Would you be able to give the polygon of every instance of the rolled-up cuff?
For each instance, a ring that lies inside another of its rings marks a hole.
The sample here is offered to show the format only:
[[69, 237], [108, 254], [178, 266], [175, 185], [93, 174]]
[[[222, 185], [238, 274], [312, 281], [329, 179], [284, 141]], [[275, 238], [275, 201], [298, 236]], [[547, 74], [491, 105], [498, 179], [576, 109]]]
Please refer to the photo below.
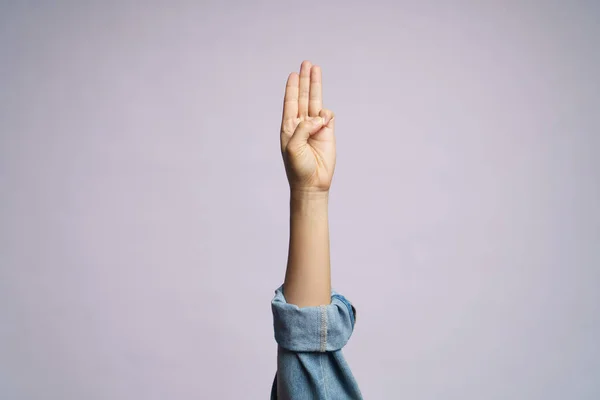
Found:
[[303, 352], [318, 352], [335, 351], [343, 348], [348, 341], [353, 331], [355, 320], [355, 311], [351, 303], [342, 295], [332, 290], [331, 303], [327, 305], [300, 308], [296, 305], [287, 303], [283, 293], [283, 285], [275, 291], [275, 296], [272, 301], [272, 308], [274, 323], [275, 339], [280, 346], [290, 351]]

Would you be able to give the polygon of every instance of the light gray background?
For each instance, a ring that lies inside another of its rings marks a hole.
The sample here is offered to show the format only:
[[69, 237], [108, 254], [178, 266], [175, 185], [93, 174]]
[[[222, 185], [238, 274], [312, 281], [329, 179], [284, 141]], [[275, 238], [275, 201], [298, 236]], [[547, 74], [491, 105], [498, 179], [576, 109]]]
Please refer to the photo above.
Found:
[[269, 302], [285, 271], [288, 234], [288, 191], [280, 156], [278, 135], [285, 78], [307, 58], [323, 67], [325, 106], [337, 112], [338, 162], [330, 202], [333, 283], [358, 307], [358, 326], [345, 351], [366, 399], [600, 399], [600, 163], [598, 159], [600, 140], [600, 8], [598, 2], [317, 2], [148, 2], [136, 5], [119, 2], [14, 2], [0, 5], [0, 399], [38, 399], [268, 399], [276, 353]]

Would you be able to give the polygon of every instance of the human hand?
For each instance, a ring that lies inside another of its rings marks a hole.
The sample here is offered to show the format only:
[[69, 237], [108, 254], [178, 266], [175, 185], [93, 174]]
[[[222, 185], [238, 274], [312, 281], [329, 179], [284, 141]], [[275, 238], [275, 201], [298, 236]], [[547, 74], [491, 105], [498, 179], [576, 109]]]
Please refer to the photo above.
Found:
[[299, 192], [328, 192], [332, 181], [336, 161], [334, 128], [335, 124], [333, 111], [322, 108], [322, 89], [321, 70], [319, 66], [313, 65], [308, 61], [304, 61], [301, 66], [300, 74], [294, 72], [289, 75], [286, 86], [280, 135], [281, 149], [290, 189]]

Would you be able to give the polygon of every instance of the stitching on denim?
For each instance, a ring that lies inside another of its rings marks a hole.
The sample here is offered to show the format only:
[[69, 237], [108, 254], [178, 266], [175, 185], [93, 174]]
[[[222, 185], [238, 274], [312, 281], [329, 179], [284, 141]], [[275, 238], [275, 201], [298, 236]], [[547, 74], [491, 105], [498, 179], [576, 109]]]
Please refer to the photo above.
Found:
[[321, 304], [320, 309], [321, 307], [321, 311], [320, 342], [320, 349], [321, 353], [326, 351], [327, 339], [327, 313], [326, 306]]

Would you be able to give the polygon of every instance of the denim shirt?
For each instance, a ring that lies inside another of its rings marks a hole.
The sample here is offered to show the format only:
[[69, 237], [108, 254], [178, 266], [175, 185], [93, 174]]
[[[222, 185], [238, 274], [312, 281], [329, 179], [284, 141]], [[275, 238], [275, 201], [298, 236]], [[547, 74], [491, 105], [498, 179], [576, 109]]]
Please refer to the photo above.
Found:
[[277, 361], [277, 370], [271, 392], [271, 400], [307, 400], [318, 399], [331, 400], [362, 399], [361, 393], [341, 350], [349, 340], [354, 328], [356, 312], [351, 303], [342, 295], [332, 291], [331, 304], [314, 307], [300, 307], [286, 302], [282, 285], [275, 292], [275, 296], [271, 302], [274, 322], [275, 339], [278, 344]]

